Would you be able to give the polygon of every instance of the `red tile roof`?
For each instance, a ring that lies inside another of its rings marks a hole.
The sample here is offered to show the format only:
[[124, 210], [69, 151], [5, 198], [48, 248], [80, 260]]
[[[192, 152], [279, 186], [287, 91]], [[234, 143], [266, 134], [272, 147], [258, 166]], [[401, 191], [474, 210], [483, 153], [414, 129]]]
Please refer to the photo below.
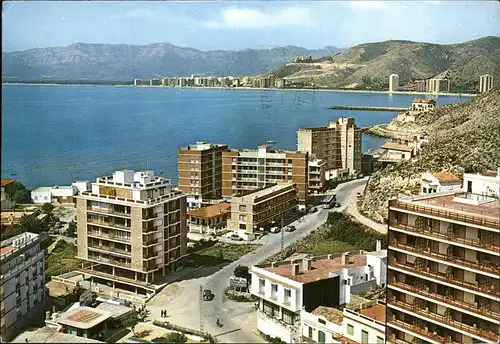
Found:
[[230, 210], [231, 206], [228, 202], [223, 202], [221, 203], [200, 208], [189, 211], [187, 215], [190, 216], [204, 218], [210, 218], [215, 217], [221, 215], [228, 214]]
[[1, 179], [1, 187], [3, 187], [10, 184], [14, 183], [16, 181], [13, 179]]
[[365, 255], [354, 255], [350, 257], [351, 264], [342, 265], [341, 261], [341, 257], [336, 257], [332, 259], [324, 259], [311, 262], [312, 269], [307, 271], [302, 270], [302, 261], [300, 261], [300, 273], [297, 275], [292, 275], [292, 265], [290, 264], [266, 268], [266, 270], [284, 277], [289, 278], [295, 281], [303, 283], [309, 283], [329, 278], [329, 273], [335, 271], [345, 268], [352, 268], [366, 265], [367, 260]]
[[433, 173], [432, 175], [441, 182], [461, 182], [461, 179], [451, 172], [447, 171], [441, 171], [443, 172]]
[[436, 104], [436, 102], [432, 99], [416, 98], [412, 100], [412, 103], [421, 103], [432, 104]]
[[386, 323], [385, 322], [386, 318], [386, 306], [381, 304], [376, 304], [376, 305], [363, 309], [358, 312], [362, 314], [363, 315], [369, 317], [377, 321]]

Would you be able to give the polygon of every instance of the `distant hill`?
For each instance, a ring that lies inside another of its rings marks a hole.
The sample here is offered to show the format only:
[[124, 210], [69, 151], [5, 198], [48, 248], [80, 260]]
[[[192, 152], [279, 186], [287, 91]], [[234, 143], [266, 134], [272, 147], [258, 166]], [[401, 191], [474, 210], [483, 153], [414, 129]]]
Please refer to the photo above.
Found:
[[[412, 160], [403, 162], [376, 172], [371, 177], [362, 202], [360, 209], [371, 217], [380, 220], [387, 218], [387, 203], [390, 198], [398, 198], [398, 194], [407, 194], [417, 187], [423, 172], [439, 172], [443, 170], [451, 170], [460, 176], [465, 172], [485, 172], [490, 169], [496, 171], [500, 164], [500, 87], [466, 101], [438, 107], [435, 111], [418, 115], [411, 127], [412, 133], [419, 133], [428, 132], [431, 141], [424, 146], [420, 155]], [[390, 123], [396, 125], [397, 118]]]
[[175, 76], [195, 74], [226, 76], [231, 75], [235, 76], [259, 74], [272, 69], [299, 55], [311, 55], [316, 58], [342, 51], [334, 47], [327, 47], [317, 50], [308, 50], [300, 47], [290, 46], [265, 49], [247, 49], [239, 51], [201, 51], [196, 49], [180, 47], [165, 43], [160, 43], [144, 45], [124, 45], [76, 43], [65, 47], [61, 47], [34, 49], [23, 51], [2, 53], [2, 80], [9, 80], [39, 80], [43, 79], [54, 80], [131, 80], [135, 78], [153, 78], [159, 76]]
[[480, 74], [493, 74], [495, 84], [500, 84], [500, 37], [491, 36], [458, 44], [444, 45], [407, 41], [388, 41], [358, 45], [339, 53], [314, 60], [309, 63], [286, 63], [272, 72], [280, 78], [286, 77], [290, 82], [308, 85], [312, 83], [319, 86], [333, 87], [364, 88], [368, 87], [381, 88], [388, 86], [388, 76], [393, 73], [400, 75], [400, 84], [406, 84], [412, 80], [429, 78], [437, 76], [449, 77], [454, 85], [477, 87]]

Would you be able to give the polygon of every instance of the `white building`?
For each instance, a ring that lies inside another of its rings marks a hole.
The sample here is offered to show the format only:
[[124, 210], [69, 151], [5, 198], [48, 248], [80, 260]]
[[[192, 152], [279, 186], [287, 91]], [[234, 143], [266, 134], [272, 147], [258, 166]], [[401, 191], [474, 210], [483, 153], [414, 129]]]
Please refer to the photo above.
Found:
[[350, 296], [378, 287], [384, 287], [386, 283], [386, 275], [387, 257], [386, 250], [382, 250], [378, 241], [377, 251], [368, 253], [362, 251], [355, 254], [347, 253], [325, 256], [316, 258], [305, 256], [300, 259], [294, 259], [258, 266], [252, 266], [251, 271], [252, 281], [250, 293], [258, 298], [258, 308], [257, 327], [259, 331], [272, 337], [278, 337], [288, 343], [300, 341], [302, 335], [300, 315], [302, 311], [310, 312], [320, 306], [338, 307], [350, 302]]
[[493, 88], [493, 78], [491, 75], [487, 74], [480, 76], [480, 81], [479, 92], [482, 93], [486, 92]]
[[500, 196], [500, 168], [498, 168], [497, 172], [488, 173], [484, 175], [478, 174], [464, 173], [464, 182], [463, 187], [464, 191], [475, 194], [491, 196], [498, 197]]
[[320, 306], [311, 312], [301, 311], [301, 323], [302, 337], [308, 341], [312, 341], [317, 343], [338, 344], [364, 343], [385, 344], [385, 330], [386, 306], [372, 301], [367, 304], [363, 304], [363, 307], [347, 308], [341, 310], [331, 307]]
[[399, 89], [399, 75], [397, 74], [391, 74], [389, 77], [389, 91], [391, 92], [400, 90]]
[[416, 98], [412, 100], [411, 111], [422, 112], [427, 112], [435, 109], [436, 103], [433, 99]]
[[0, 255], [0, 278], [1, 324], [0, 328], [1, 338], [1, 342], [7, 342], [11, 340], [21, 331], [33, 321], [43, 317], [45, 294], [44, 267], [44, 252], [40, 247], [41, 236], [37, 234], [27, 232], [8, 239], [1, 242]]
[[451, 172], [447, 171], [444, 171], [436, 173], [431, 173], [427, 172], [422, 175], [421, 184], [420, 194], [424, 194], [437, 193], [448, 191], [459, 190], [462, 188], [462, 180]]
[[52, 187], [39, 187], [31, 191], [31, 198], [34, 204], [39, 204], [50, 203], [54, 202], [63, 203], [73, 203], [73, 196], [76, 196], [79, 192], [77, 187], [73, 185], [69, 186], [57, 186]]
[[91, 185], [90, 181], [73, 181], [72, 186], [77, 188], [78, 194], [79, 194], [83, 192], [90, 191], [91, 189]]

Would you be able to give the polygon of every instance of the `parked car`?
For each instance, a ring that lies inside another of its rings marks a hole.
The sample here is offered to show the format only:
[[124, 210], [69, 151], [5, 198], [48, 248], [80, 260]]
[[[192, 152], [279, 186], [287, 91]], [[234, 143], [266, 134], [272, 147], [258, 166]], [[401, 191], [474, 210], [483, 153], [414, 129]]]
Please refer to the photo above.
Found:
[[361, 198], [362, 196], [362, 194], [358, 192], [357, 195], [358, 198]]
[[229, 237], [231, 240], [238, 241], [243, 241], [243, 237], [242, 239], [238, 234], [234, 233], [229, 236]]
[[286, 233], [287, 232], [292, 232], [296, 230], [296, 227], [292, 225], [288, 226], [285, 228]]
[[309, 211], [310, 213], [314, 213], [318, 211], [317, 207], [312, 207]]
[[271, 229], [270, 227], [270, 232], [273, 233], [279, 233], [281, 231], [279, 227], [272, 227]]
[[209, 301], [213, 300], [214, 296], [215, 296], [212, 292], [211, 290], [207, 289], [203, 291], [203, 300], [205, 301]]
[[61, 222], [56, 222], [54, 226], [55, 230], [56, 229], [62, 228], [62, 226]]
[[335, 204], [336, 209], [337, 208], [341, 207], [341, 204], [337, 202]]

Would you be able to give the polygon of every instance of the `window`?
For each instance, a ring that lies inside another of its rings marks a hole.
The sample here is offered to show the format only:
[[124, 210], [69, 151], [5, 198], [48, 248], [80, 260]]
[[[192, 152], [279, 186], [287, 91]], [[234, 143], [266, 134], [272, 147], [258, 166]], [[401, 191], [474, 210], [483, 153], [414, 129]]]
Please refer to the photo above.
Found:
[[46, 196], [44, 196], [44, 200], [48, 200], [48, 197]]
[[259, 279], [259, 293], [262, 293], [263, 294], [265, 290], [265, 280], [263, 279]]
[[247, 222], [246, 221], [246, 215], [240, 215], [239, 217], [239, 221]]
[[308, 338], [312, 339], [313, 337], [313, 328], [310, 326], [309, 325], [308, 332]]
[[289, 289], [284, 289], [284, 302], [288, 304], [290, 303], [291, 295], [291, 290]]
[[247, 230], [246, 229], [246, 224], [239, 224], [239, 229]]
[[296, 316], [295, 313], [283, 308], [282, 309], [283, 321], [288, 324], [291, 325], [293, 325], [294, 324], [296, 320]]
[[347, 324], [347, 331], [348, 335], [354, 335], [354, 326], [350, 324]]
[[364, 330], [362, 330], [361, 343], [362, 344], [368, 344], [368, 332]]
[[321, 324], [326, 325], [326, 321], [320, 318], [318, 318], [318, 322]]
[[245, 205], [239, 205], [239, 211], [242, 212], [246, 212], [247, 210], [247, 206]]
[[271, 298], [275, 299], [277, 298], [278, 286], [277, 284], [271, 284]]
[[37, 200], [38, 200], [38, 196], [34, 196], [34, 199]]
[[377, 336], [376, 339], [376, 341], [377, 339], [376, 344], [384, 344], [385, 342], [384, 338], [380, 337]]

